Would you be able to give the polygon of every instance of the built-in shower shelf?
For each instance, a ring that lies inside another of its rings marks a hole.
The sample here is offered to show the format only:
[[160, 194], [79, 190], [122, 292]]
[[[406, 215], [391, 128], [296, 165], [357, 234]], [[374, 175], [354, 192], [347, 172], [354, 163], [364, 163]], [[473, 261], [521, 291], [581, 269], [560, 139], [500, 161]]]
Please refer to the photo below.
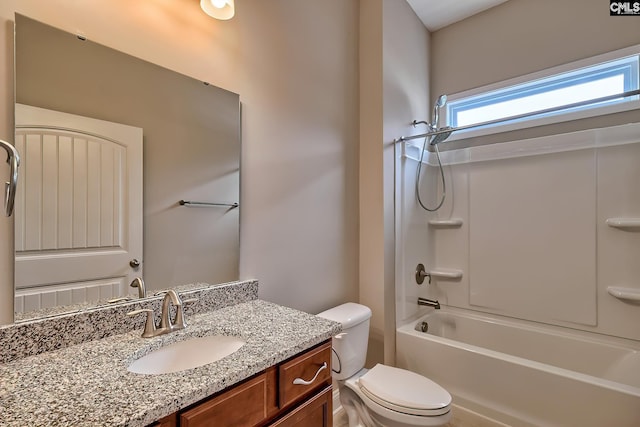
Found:
[[634, 301], [640, 301], [640, 289], [627, 288], [621, 287], [615, 287], [611, 286], [607, 288], [608, 293], [615, 297], [619, 299]]
[[463, 220], [461, 219], [435, 219], [427, 221], [429, 225], [435, 228], [458, 228], [462, 226], [463, 224]]
[[605, 221], [607, 225], [614, 228], [633, 230], [640, 230], [640, 218], [609, 218]]
[[428, 271], [432, 279], [458, 280], [460, 280], [463, 276], [463, 271], [455, 269], [435, 269]]

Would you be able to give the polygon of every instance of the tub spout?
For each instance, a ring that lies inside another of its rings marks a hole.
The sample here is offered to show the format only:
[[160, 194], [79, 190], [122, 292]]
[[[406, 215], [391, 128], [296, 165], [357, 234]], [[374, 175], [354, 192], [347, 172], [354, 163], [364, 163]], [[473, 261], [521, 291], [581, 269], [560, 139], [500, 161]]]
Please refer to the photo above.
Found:
[[423, 306], [430, 306], [435, 308], [436, 309], [440, 309], [440, 305], [438, 301], [436, 300], [432, 300], [424, 298], [419, 297], [418, 300], [418, 305]]

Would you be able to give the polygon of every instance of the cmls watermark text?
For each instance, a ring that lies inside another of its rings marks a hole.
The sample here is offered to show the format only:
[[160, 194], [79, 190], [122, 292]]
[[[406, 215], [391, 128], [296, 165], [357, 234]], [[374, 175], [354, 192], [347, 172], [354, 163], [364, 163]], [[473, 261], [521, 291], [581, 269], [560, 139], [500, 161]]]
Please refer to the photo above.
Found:
[[640, 1], [616, 1], [610, 0], [610, 16], [619, 16], [640, 15]]

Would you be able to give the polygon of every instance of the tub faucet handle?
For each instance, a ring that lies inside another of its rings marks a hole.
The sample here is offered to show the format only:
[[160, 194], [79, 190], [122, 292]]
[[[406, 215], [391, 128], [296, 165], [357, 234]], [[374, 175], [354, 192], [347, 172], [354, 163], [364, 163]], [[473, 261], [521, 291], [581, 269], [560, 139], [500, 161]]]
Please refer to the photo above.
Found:
[[415, 278], [418, 285], [424, 284], [423, 283], [425, 278], [428, 278], [428, 283], [431, 284], [431, 273], [427, 272], [423, 264], [419, 263], [416, 268], [415, 274]]

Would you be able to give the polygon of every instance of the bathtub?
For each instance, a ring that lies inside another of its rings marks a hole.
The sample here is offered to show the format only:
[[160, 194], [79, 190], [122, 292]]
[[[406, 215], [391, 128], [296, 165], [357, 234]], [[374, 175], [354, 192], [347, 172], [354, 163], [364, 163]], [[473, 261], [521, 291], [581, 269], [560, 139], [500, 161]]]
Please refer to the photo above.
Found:
[[[640, 342], [613, 338], [525, 321], [512, 320], [456, 309], [442, 308], [398, 328], [396, 337], [397, 365], [428, 377], [448, 390], [456, 404], [512, 426], [623, 427], [640, 427]], [[422, 332], [423, 321], [428, 325], [427, 332]]]

